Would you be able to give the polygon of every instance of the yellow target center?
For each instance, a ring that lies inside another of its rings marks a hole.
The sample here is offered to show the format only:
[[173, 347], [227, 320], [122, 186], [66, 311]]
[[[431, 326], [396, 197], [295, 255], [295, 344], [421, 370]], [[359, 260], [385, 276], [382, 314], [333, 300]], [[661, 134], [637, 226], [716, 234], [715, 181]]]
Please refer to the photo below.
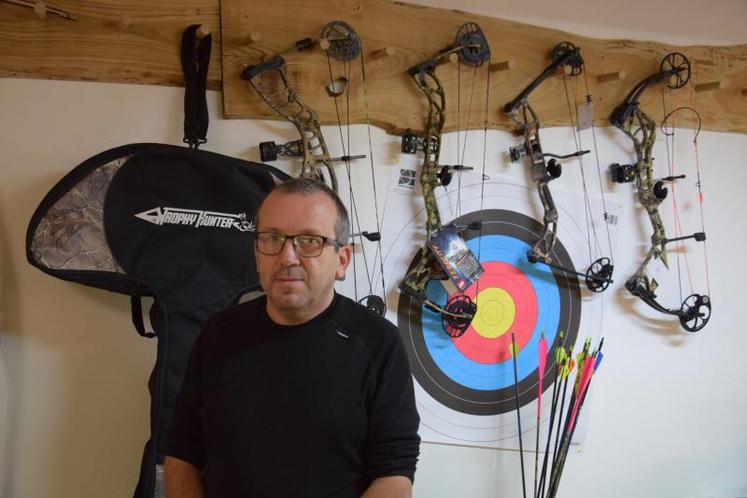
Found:
[[481, 336], [490, 339], [496, 338], [507, 332], [514, 321], [515, 317], [516, 309], [514, 301], [508, 292], [499, 288], [488, 288], [480, 291], [477, 297], [477, 313], [472, 322], [472, 326], [477, 333]]

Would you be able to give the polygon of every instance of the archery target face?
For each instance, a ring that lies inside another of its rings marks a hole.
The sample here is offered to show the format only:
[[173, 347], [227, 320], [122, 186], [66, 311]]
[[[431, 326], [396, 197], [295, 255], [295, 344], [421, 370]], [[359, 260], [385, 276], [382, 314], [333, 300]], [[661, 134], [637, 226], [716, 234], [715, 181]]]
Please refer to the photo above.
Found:
[[[592, 295], [579, 284], [578, 278], [542, 264], [529, 263], [525, 254], [542, 233], [541, 214], [532, 203], [531, 190], [507, 183], [488, 182], [481, 202], [481, 184], [463, 185], [460, 194], [442, 192], [439, 202], [442, 219], [462, 225], [481, 220], [482, 231], [462, 231], [462, 236], [485, 269], [485, 273], [465, 293], [478, 304], [477, 313], [467, 331], [458, 338], [449, 337], [443, 330], [442, 317], [395, 289], [424, 240], [424, 205], [415, 191], [394, 187], [388, 200], [387, 213], [396, 203], [399, 228], [386, 239], [391, 246], [385, 257], [385, 268], [389, 269], [388, 280], [393, 288], [388, 295], [389, 317], [401, 330], [416, 385], [416, 396], [421, 417], [422, 440], [512, 448], [517, 440], [517, 430], [514, 370], [510, 349], [513, 332], [517, 352], [516, 365], [523, 432], [536, 429], [538, 378], [538, 345], [542, 331], [550, 347], [542, 389], [551, 388], [555, 368], [554, 355], [561, 338], [566, 347], [572, 347], [580, 333], [591, 336], [592, 321], [601, 324], [600, 295]], [[579, 267], [574, 261], [582, 259], [588, 238], [569, 214], [560, 209], [560, 222], [571, 229], [560, 232], [552, 256], [559, 265], [570, 268]], [[431, 281], [427, 288], [428, 298], [442, 305], [458, 292], [449, 282]], [[402, 212], [412, 211], [413, 202], [421, 208], [408, 220], [403, 219]], [[543, 397], [543, 414], [550, 403], [550, 395]]]

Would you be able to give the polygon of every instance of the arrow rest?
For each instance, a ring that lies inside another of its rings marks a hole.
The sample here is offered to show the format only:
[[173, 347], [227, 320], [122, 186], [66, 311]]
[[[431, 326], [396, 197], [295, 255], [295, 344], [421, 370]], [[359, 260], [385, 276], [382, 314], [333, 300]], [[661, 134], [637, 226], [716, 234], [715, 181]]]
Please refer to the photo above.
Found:
[[663, 181], [655, 181], [653, 189], [653, 193], [656, 198], [660, 200], [664, 200], [668, 194], [668, 189], [664, 185]]
[[446, 187], [451, 183], [453, 176], [452, 171], [469, 171], [475, 169], [472, 167], [460, 165], [447, 165], [441, 167], [438, 176], [441, 186]]

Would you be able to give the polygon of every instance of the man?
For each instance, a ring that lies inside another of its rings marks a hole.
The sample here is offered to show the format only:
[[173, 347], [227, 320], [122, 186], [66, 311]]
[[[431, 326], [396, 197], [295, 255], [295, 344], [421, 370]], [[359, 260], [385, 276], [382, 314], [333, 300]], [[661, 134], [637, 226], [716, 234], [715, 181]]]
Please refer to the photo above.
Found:
[[347, 212], [337, 196], [323, 183], [300, 178], [278, 186], [267, 197], [258, 210], [255, 255], [264, 297], [227, 309], [208, 320], [194, 345], [171, 431], [165, 466], [167, 498], [306, 498], [409, 498], [419, 449], [418, 419], [406, 354], [395, 326], [333, 290], [335, 281], [343, 278], [352, 256]]

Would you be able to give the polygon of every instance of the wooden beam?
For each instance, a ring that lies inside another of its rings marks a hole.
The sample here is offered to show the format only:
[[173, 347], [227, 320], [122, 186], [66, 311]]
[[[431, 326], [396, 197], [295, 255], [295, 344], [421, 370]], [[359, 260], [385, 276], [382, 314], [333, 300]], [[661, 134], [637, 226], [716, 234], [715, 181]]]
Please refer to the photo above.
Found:
[[32, 9], [0, 1], [0, 77], [13, 77], [74, 80], [182, 86], [183, 80], [179, 56], [182, 31], [190, 24], [208, 25], [212, 28], [213, 48], [208, 79], [209, 89], [220, 89], [220, 44], [218, 0], [130, 0], [126, 2], [114, 0], [80, 1], [70, 0], [54, 0], [54, 7], [75, 15], [78, 19], [73, 21], [49, 14], [40, 19]]

